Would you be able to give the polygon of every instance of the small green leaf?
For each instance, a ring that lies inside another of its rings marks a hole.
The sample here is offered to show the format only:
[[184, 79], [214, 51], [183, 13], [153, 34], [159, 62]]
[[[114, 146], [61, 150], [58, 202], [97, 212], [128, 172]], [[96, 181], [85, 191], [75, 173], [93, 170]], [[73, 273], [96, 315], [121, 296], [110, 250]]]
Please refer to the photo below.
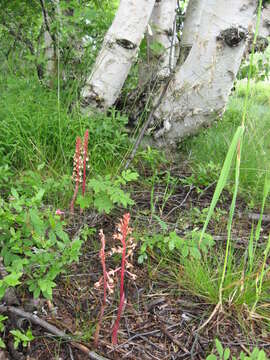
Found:
[[187, 246], [186, 245], [182, 245], [184, 246], [180, 249], [182, 255], [184, 258], [188, 256], [189, 250]]
[[138, 179], [139, 175], [137, 172], [132, 172], [132, 171], [128, 169], [129, 170], [124, 171], [123, 170], [121, 174], [123, 179], [127, 182], [134, 181]]
[[228, 348], [227, 347], [224, 351], [224, 356], [223, 354], [224, 360], [228, 360], [230, 356], [230, 349]]
[[19, 279], [23, 274], [22, 272], [14, 273], [16, 272], [12, 273], [8, 275], [3, 278], [3, 282], [8, 286], [14, 287], [15, 286], [21, 283], [19, 280]]
[[0, 336], [0, 348], [4, 349], [5, 347], [6, 349], [6, 346], [2, 339], [1, 338]]
[[173, 239], [171, 239], [168, 244], [170, 252], [171, 251], [173, 251], [175, 247], [175, 243]]
[[94, 201], [94, 205], [100, 213], [104, 211], [108, 214], [112, 210], [113, 206], [113, 202], [111, 201], [109, 197], [103, 194], [102, 194], [98, 196], [97, 195]]
[[207, 356], [206, 360], [217, 360], [217, 359], [216, 355], [212, 354], [211, 354]]
[[80, 207], [80, 208], [84, 210], [84, 209], [88, 208], [92, 205], [93, 201], [91, 197], [87, 196], [83, 196], [82, 195], [78, 196], [78, 197], [76, 201], [76, 205], [77, 203]]
[[221, 359], [223, 355], [223, 347], [221, 343], [218, 339], [215, 339], [215, 342], [218, 353], [220, 357]]
[[138, 264], [142, 264], [144, 261], [145, 260], [147, 259], [147, 254], [141, 254], [138, 258]]

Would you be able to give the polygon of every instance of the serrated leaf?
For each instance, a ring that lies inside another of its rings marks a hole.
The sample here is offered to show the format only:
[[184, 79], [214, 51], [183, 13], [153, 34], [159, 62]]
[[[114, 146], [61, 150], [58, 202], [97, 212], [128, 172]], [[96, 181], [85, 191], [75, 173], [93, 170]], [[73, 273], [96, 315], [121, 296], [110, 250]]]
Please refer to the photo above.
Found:
[[128, 170], [125, 171], [124, 169], [121, 174], [123, 179], [127, 182], [134, 181], [138, 179], [139, 175], [137, 172], [132, 172], [132, 171], [128, 169]]
[[44, 195], [45, 191], [46, 190], [42, 188], [42, 190], [41, 188], [35, 196], [34, 196], [33, 200], [39, 202], [41, 201]]
[[96, 179], [91, 179], [89, 182], [89, 187], [93, 189], [96, 194], [98, 194], [99, 193], [107, 190], [107, 186], [103, 181]]
[[38, 211], [35, 209], [30, 209], [29, 212], [31, 223], [32, 224], [34, 229], [39, 236], [44, 236], [45, 234], [45, 225], [43, 221], [39, 216]]
[[94, 205], [100, 213], [101, 212], [105, 211], [108, 215], [112, 209], [113, 207], [113, 203], [109, 197], [104, 194], [100, 194], [95, 198], [94, 203]]
[[84, 209], [88, 208], [92, 205], [93, 199], [88, 196], [84, 196], [80, 195], [80, 197], [79, 195], [76, 201], [76, 205], [77, 203], [80, 207], [80, 208], [84, 210]]

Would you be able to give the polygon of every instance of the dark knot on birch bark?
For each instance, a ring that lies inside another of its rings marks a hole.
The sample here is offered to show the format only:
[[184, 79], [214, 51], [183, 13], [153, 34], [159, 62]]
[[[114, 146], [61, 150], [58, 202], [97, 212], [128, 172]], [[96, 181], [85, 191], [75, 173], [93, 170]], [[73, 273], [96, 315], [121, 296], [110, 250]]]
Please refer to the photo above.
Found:
[[220, 32], [221, 33], [217, 36], [217, 40], [222, 41], [228, 45], [230, 47], [235, 47], [239, 45], [241, 41], [246, 39], [247, 35], [247, 31], [244, 29], [240, 27], [231, 27], [229, 28], [224, 30]]

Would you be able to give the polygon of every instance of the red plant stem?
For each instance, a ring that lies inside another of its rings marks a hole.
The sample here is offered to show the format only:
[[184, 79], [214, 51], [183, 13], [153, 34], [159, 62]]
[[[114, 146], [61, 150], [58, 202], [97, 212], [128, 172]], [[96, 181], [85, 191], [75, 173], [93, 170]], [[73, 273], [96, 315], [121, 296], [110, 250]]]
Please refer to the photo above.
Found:
[[77, 137], [76, 142], [75, 158], [76, 166], [76, 181], [75, 188], [72, 200], [70, 206], [70, 212], [73, 213], [74, 213], [74, 204], [78, 193], [80, 181], [80, 161], [81, 143], [81, 138], [79, 137]]
[[117, 336], [120, 323], [121, 316], [123, 309], [125, 298], [125, 296], [123, 292], [122, 297], [120, 297], [120, 302], [117, 315], [117, 318], [115, 322], [113, 327], [112, 338], [112, 343], [113, 345], [117, 345]]
[[84, 150], [83, 167], [83, 175], [82, 192], [83, 197], [85, 193], [86, 173], [86, 167], [88, 151], [88, 145], [89, 131], [87, 130], [85, 131], [84, 140]]
[[123, 216], [123, 219], [120, 225], [121, 240], [123, 248], [122, 253], [121, 269], [120, 282], [120, 302], [118, 310], [117, 318], [113, 327], [112, 338], [112, 344], [115, 345], [117, 344], [117, 335], [119, 327], [121, 315], [122, 313], [125, 297], [124, 290], [124, 277], [125, 273], [126, 251], [126, 238], [128, 234], [128, 227], [130, 218], [130, 214], [128, 213]]
[[98, 324], [97, 325], [94, 338], [94, 344], [96, 348], [98, 345], [99, 335], [102, 321], [104, 314], [104, 310], [106, 306], [107, 288], [107, 274], [106, 269], [105, 250], [105, 237], [102, 229], [99, 233], [101, 242], [100, 257], [101, 261], [103, 270], [103, 278], [104, 288], [103, 303], [101, 307]]

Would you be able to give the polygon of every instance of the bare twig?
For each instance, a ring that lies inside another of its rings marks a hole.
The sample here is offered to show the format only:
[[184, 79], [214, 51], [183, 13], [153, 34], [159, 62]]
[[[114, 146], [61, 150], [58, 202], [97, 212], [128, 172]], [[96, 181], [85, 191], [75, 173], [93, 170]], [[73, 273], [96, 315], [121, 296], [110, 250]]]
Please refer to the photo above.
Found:
[[34, 324], [42, 327], [52, 334], [63, 339], [68, 341], [74, 347], [80, 350], [85, 354], [86, 354], [89, 359], [94, 360], [109, 360], [93, 351], [90, 351], [87, 347], [82, 344], [78, 343], [73, 340], [71, 336], [68, 335], [64, 332], [53, 325], [50, 324], [44, 320], [33, 314], [26, 312], [23, 310], [19, 308], [11, 306], [0, 305], [0, 313], [11, 313], [17, 316], [22, 317], [30, 321], [30, 322]]
[[218, 303], [209, 317], [196, 331], [196, 332], [200, 332], [214, 317], [219, 310], [220, 310], [221, 306], [221, 305], [222, 304]]

